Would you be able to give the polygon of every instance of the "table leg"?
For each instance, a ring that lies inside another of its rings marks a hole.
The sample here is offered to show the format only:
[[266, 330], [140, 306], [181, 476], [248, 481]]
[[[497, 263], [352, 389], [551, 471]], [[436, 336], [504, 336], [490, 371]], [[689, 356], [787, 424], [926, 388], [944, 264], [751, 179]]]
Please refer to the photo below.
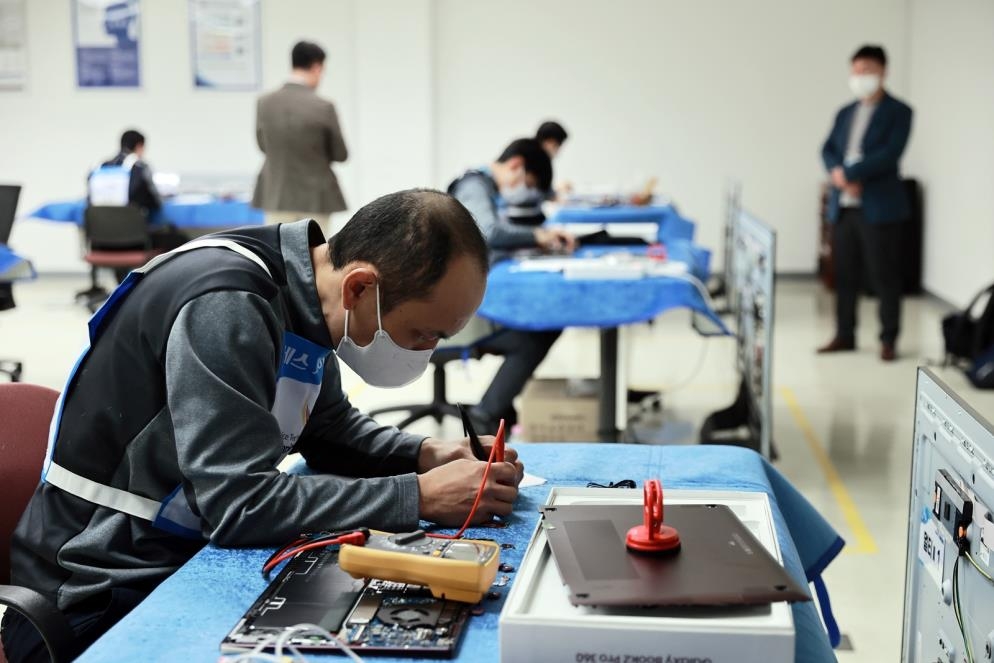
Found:
[[599, 423], [598, 434], [602, 442], [617, 442], [619, 431], [616, 425], [618, 353], [618, 344], [619, 336], [617, 327], [600, 329], [600, 363], [601, 381]]

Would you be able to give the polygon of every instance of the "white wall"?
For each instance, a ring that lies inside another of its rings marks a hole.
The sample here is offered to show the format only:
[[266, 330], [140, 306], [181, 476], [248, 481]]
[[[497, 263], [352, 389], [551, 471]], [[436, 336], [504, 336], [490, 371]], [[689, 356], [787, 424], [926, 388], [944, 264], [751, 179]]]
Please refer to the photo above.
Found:
[[[187, 0], [147, 0], [142, 3], [141, 48], [142, 88], [138, 90], [77, 89], [69, 0], [29, 0], [28, 9], [29, 82], [25, 92], [0, 92], [0, 181], [22, 182], [21, 214], [47, 201], [77, 198], [85, 194], [84, 177], [93, 164], [114, 155], [122, 130], [137, 127], [148, 137], [147, 158], [157, 170], [188, 173], [218, 172], [255, 174], [262, 161], [254, 139], [254, 92], [217, 92], [192, 87]], [[328, 53], [327, 74], [319, 92], [337, 101], [345, 132], [358, 124], [355, 114], [354, 7], [352, 2], [316, 0], [262, 1], [263, 88], [279, 86], [288, 74], [291, 45], [303, 37], [321, 43]], [[39, 268], [52, 270], [81, 269], [78, 235], [73, 227], [54, 223], [18, 223], [11, 241], [34, 259]], [[354, 165], [348, 163], [338, 171], [347, 195], [355, 188]]]
[[[779, 269], [811, 272], [816, 251], [816, 190], [822, 175], [817, 154], [835, 109], [846, 101], [847, 56], [862, 41], [882, 42], [893, 56], [892, 87], [899, 95], [907, 92], [907, 0], [842, 0], [817, 7], [786, 0], [719, 2], [560, 0], [489, 3], [452, 0], [263, 0], [263, 87], [276, 87], [286, 76], [289, 46], [299, 37], [320, 41], [330, 54], [328, 75], [320, 92], [337, 102], [353, 157], [339, 172], [352, 209], [380, 193], [408, 186], [443, 186], [464, 168], [493, 159], [510, 138], [531, 133], [542, 118], [559, 117], [573, 134], [556, 165], [558, 174], [581, 185], [629, 185], [655, 174], [687, 215], [700, 221], [700, 240], [717, 249], [725, 177], [740, 176], [747, 206], [780, 230]], [[149, 160], [158, 170], [254, 172], [261, 160], [253, 139], [254, 94], [198, 91], [191, 86], [186, 0], [143, 1], [142, 91], [76, 90], [68, 1], [29, 1], [30, 83], [26, 92], [0, 92], [0, 180], [24, 182], [22, 213], [48, 200], [80, 196], [85, 172], [95, 161], [112, 153], [120, 130], [134, 124], [149, 137]], [[13, 240], [45, 270], [78, 267], [78, 238], [73, 229], [55, 223], [18, 223]]]
[[935, 3], [928, 0], [913, 0], [911, 7], [911, 96], [915, 112], [913, 132], [915, 137], [909, 157], [913, 171], [923, 179], [925, 202], [925, 285], [928, 290], [958, 305], [965, 305], [974, 292], [994, 280], [994, 60], [994, 4], [986, 0], [963, 0], [952, 3]]
[[720, 245], [724, 181], [728, 175], [742, 178], [745, 205], [778, 229], [779, 270], [812, 272], [816, 261], [817, 189], [822, 173], [818, 153], [836, 109], [847, 100], [848, 57], [866, 40], [884, 44], [893, 56], [892, 87], [899, 93], [906, 91], [906, 4], [904, 0], [847, 0], [818, 4], [777, 0], [730, 2], [551, 0], [540, 3], [512, 0], [496, 4], [445, 0], [437, 4], [436, 96], [439, 176], [451, 175], [461, 167], [495, 157], [510, 136], [530, 133], [545, 116], [560, 118], [572, 135], [555, 166], [558, 174], [577, 183], [628, 185], [657, 174], [661, 190], [673, 197], [685, 214], [699, 221], [699, 238], [712, 248]]

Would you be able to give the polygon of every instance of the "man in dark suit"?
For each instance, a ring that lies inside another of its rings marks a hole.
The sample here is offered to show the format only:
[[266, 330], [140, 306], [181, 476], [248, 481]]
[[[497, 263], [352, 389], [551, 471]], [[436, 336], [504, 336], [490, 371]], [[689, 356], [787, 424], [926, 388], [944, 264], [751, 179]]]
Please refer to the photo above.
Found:
[[265, 161], [258, 177], [252, 202], [253, 206], [265, 210], [267, 223], [291, 222], [304, 218], [314, 218], [327, 236], [330, 232], [330, 214], [348, 209], [332, 167], [332, 162], [345, 162], [348, 153], [334, 104], [320, 97], [315, 93], [324, 72], [325, 52], [319, 45], [300, 41], [294, 47], [291, 55], [293, 71], [289, 81], [280, 89], [263, 96], [258, 100], [256, 132], [258, 146], [265, 155]]
[[910, 206], [899, 174], [899, 162], [907, 143], [912, 123], [912, 108], [886, 92], [883, 83], [886, 73], [886, 54], [880, 46], [863, 46], [852, 56], [850, 88], [858, 100], [842, 108], [836, 116], [833, 127], [822, 149], [822, 160], [831, 177], [832, 187], [828, 204], [828, 220], [834, 224], [834, 252], [837, 298], [837, 328], [835, 338], [817, 352], [830, 353], [855, 350], [856, 307], [863, 273], [867, 274], [879, 300], [881, 359], [889, 362], [896, 358], [896, 343], [899, 332], [901, 283], [900, 260], [900, 241], [903, 225], [910, 216]]

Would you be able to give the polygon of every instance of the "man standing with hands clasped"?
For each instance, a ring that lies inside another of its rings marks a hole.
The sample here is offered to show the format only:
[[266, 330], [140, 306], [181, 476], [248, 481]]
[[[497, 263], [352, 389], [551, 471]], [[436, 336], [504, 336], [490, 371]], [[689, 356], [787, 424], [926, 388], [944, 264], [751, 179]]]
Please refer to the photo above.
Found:
[[905, 149], [911, 129], [912, 109], [883, 89], [887, 59], [882, 47], [866, 45], [860, 48], [851, 58], [850, 88], [858, 100], [842, 108], [836, 116], [833, 127], [822, 149], [822, 158], [832, 184], [828, 206], [828, 219], [835, 225], [833, 250], [836, 273], [837, 303], [837, 328], [835, 338], [817, 352], [831, 353], [855, 350], [856, 309], [862, 274], [866, 272], [879, 299], [881, 360], [892, 361], [896, 358], [896, 341], [899, 333], [901, 284], [900, 257], [902, 226], [910, 216], [910, 206], [899, 172], [899, 161]]

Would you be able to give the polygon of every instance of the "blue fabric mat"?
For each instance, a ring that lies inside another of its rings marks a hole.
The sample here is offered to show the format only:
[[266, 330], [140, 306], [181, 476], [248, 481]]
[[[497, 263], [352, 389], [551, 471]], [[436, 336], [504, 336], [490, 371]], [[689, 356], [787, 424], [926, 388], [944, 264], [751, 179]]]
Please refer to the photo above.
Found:
[[[486, 294], [477, 314], [506, 327], [534, 331], [581, 327], [606, 328], [646, 321], [671, 308], [684, 307], [697, 311], [712, 321], [718, 329], [728, 333], [726, 325], [707, 303], [697, 285], [685, 279], [670, 277], [656, 277], [628, 280], [568, 280], [560, 273], [516, 270], [514, 261], [508, 260], [494, 265], [489, 275]], [[710, 252], [685, 240], [674, 240], [666, 243], [669, 259], [689, 264], [690, 273], [702, 283], [708, 278]], [[594, 255], [608, 251], [629, 250], [618, 247], [594, 248], [579, 251], [578, 256]]]
[[29, 280], [36, 278], [36, 273], [31, 262], [25, 258], [15, 253], [4, 244], [0, 244], [0, 282], [5, 283], [20, 280]]
[[[162, 209], [151, 217], [152, 223], [170, 223], [179, 228], [211, 228], [232, 227], [248, 225], [261, 225], [264, 221], [263, 211], [251, 207], [246, 201], [216, 199], [209, 202], [194, 203], [165, 200]], [[72, 223], [82, 226], [86, 200], [48, 203], [33, 211], [29, 216], [33, 218]]]
[[[807, 585], [805, 569], [824, 561], [825, 553], [838, 549], [841, 539], [811, 505], [756, 453], [740, 448], [722, 447], [573, 444], [524, 444], [516, 446], [528, 470], [550, 480], [546, 485], [523, 489], [507, 529], [470, 529], [466, 536], [493, 538], [516, 546], [502, 552], [502, 560], [518, 568], [538, 517], [537, 508], [545, 502], [551, 485], [582, 486], [591, 480], [602, 484], [627, 478], [640, 482], [649, 477], [660, 477], [666, 488], [760, 491], [770, 495], [777, 534], [785, 566], [798, 582]], [[221, 641], [267, 585], [258, 571], [272, 550], [224, 550], [208, 546], [154, 591], [152, 595], [87, 651], [79, 661], [94, 662], [133, 660], [154, 661], [216, 661]], [[498, 617], [508, 589], [502, 590], [500, 599], [485, 601], [485, 614], [472, 618], [456, 660], [477, 662], [498, 661]], [[812, 602], [793, 605], [797, 663], [822, 663], [836, 660]], [[381, 663], [412, 659], [367, 657]], [[321, 660], [345, 660], [328, 655]]]
[[695, 224], [690, 220], [683, 217], [670, 205], [660, 206], [642, 206], [620, 205], [608, 207], [562, 207], [548, 221], [553, 224], [578, 223], [646, 223], [650, 222], [659, 224], [659, 241], [666, 242], [676, 239], [694, 240]]

